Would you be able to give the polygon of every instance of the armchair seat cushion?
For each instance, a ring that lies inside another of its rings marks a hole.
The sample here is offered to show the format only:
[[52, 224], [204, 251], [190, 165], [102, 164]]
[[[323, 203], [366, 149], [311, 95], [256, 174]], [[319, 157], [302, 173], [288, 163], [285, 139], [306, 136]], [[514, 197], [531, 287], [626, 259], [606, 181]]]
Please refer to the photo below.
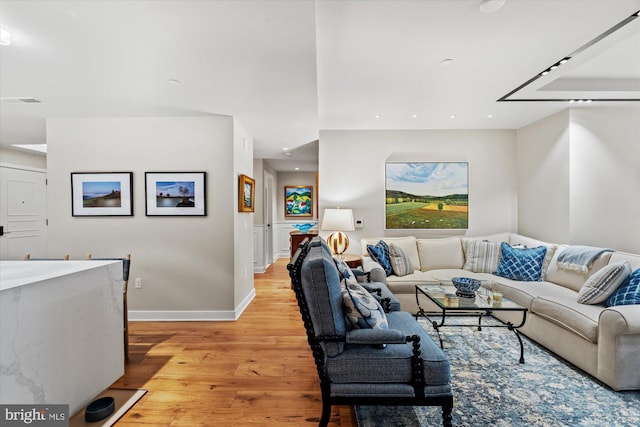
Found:
[[[410, 383], [412, 379], [412, 343], [404, 344], [389, 344], [384, 348], [365, 345], [351, 344], [345, 344], [342, 354], [327, 358], [326, 362], [327, 372], [332, 383], [340, 384], [357, 383], [381, 384], [388, 383]], [[420, 345], [421, 357], [424, 362], [424, 376], [425, 386], [446, 385], [450, 383], [450, 371], [449, 360], [442, 351], [424, 331], [411, 315], [405, 312], [392, 312], [387, 315], [390, 330], [396, 329], [401, 331], [406, 335], [418, 335], [420, 339]]]

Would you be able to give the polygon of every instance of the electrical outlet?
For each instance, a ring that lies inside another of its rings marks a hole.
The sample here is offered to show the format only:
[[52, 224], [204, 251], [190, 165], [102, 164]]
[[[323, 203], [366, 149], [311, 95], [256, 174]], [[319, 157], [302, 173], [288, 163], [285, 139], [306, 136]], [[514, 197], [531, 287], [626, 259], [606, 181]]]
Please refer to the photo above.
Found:
[[142, 279], [140, 278], [136, 278], [135, 281], [135, 288], [138, 289], [142, 288]]

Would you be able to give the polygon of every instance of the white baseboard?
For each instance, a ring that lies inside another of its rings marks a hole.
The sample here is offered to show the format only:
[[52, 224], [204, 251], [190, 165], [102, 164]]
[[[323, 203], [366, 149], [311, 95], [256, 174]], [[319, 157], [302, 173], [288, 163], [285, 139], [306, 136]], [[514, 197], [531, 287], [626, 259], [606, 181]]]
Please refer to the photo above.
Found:
[[167, 311], [158, 311], [130, 310], [128, 316], [129, 321], [233, 321], [237, 320], [255, 297], [256, 295], [254, 288], [234, 311], [229, 310], [191, 311], [179, 311], [175, 310]]

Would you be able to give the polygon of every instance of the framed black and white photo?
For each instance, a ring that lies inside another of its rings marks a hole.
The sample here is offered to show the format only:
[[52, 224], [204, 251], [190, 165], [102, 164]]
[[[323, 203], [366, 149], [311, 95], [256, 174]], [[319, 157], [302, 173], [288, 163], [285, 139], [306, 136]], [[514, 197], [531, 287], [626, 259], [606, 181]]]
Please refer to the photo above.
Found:
[[132, 172], [73, 172], [71, 176], [72, 216], [76, 217], [85, 216], [133, 216], [133, 195]]
[[146, 210], [146, 216], [206, 216], [206, 172], [145, 172]]

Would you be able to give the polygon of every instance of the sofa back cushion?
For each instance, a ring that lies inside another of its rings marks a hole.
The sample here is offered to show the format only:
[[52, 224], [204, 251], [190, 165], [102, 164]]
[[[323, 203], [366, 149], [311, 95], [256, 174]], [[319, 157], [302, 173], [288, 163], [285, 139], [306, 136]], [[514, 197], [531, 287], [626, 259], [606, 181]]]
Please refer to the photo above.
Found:
[[[344, 317], [342, 292], [339, 273], [330, 251], [319, 239], [315, 239], [310, 242], [307, 255], [303, 262], [301, 272], [301, 285], [309, 311], [315, 334], [318, 336], [323, 335], [338, 335], [342, 336], [346, 334], [346, 322]], [[322, 346], [328, 356], [335, 356], [343, 352], [343, 343], [337, 342], [323, 342]]]
[[569, 246], [565, 245], [560, 245], [556, 251], [547, 270], [547, 272], [545, 280], [574, 290], [578, 293], [581, 288], [589, 277], [609, 263], [612, 253], [610, 252], [606, 252], [597, 257], [593, 262], [586, 273], [559, 268], [558, 263], [558, 256]]
[[417, 239], [417, 245], [420, 262], [420, 270], [427, 271], [438, 269], [460, 269], [464, 264], [464, 256], [461, 239], [460, 237], [450, 237], [452, 238], [430, 239]]
[[611, 256], [609, 263], [619, 262], [623, 262], [625, 261], [629, 262], [630, 267], [632, 271], [636, 270], [640, 268], [640, 255], [623, 252], [615, 251]]
[[392, 243], [402, 248], [411, 262], [411, 265], [414, 270], [420, 270], [420, 263], [416, 243], [416, 238], [413, 236], [408, 236], [404, 237], [394, 237], [372, 238], [365, 238], [361, 240], [362, 256], [368, 256], [367, 245], [376, 245], [381, 239], [388, 244]]

